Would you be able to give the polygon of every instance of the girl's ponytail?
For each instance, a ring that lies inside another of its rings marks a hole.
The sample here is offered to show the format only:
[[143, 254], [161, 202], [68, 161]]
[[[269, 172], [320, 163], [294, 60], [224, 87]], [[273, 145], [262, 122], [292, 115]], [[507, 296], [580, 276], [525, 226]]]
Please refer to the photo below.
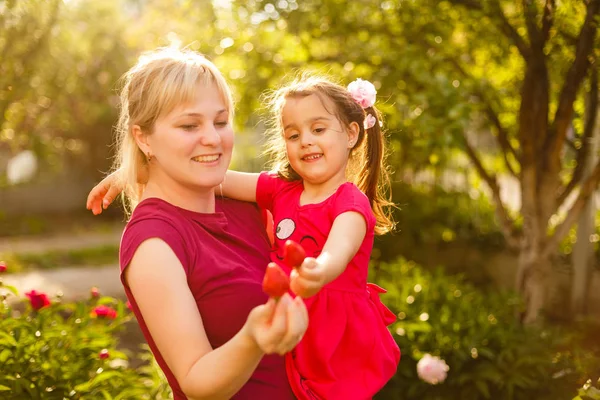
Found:
[[381, 115], [375, 107], [371, 106], [364, 109], [366, 117], [364, 121], [365, 141], [358, 173], [356, 179], [356, 185], [369, 199], [377, 221], [375, 229], [375, 233], [379, 235], [384, 234], [390, 231], [394, 228], [394, 224], [391, 214], [391, 208], [393, 205], [390, 198], [391, 191], [389, 175], [389, 170], [386, 164], [386, 153], [385, 138], [382, 129]]

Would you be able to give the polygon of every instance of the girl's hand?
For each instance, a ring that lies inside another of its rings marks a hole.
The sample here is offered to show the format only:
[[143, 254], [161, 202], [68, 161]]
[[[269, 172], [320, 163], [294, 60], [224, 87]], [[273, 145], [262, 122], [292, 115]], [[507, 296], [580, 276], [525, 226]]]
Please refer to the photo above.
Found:
[[300, 267], [293, 269], [290, 276], [290, 286], [292, 291], [302, 298], [308, 298], [318, 293], [326, 283], [326, 272], [325, 265], [316, 259], [311, 257], [307, 257]]
[[118, 183], [117, 176], [117, 172], [113, 172], [105, 178], [91, 190], [88, 196], [86, 204], [86, 209], [91, 210], [94, 215], [98, 215], [112, 203], [118, 194], [122, 192], [123, 188]]
[[249, 337], [258, 347], [263, 353], [270, 354], [276, 353], [282, 355], [292, 350], [299, 342], [302, 338], [308, 326], [308, 313], [304, 303], [300, 297], [292, 299], [290, 295], [286, 293], [277, 302], [271, 297], [266, 304], [255, 307], [250, 313], [243, 329]]

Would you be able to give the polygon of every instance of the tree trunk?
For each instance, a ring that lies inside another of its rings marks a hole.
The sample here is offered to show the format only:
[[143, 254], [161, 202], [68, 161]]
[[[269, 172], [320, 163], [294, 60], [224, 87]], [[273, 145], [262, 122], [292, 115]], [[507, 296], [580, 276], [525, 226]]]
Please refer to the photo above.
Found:
[[[594, 195], [590, 199], [583, 209], [582, 214], [578, 222], [577, 235], [577, 241], [574, 246], [572, 255], [573, 265], [573, 276], [571, 298], [571, 310], [574, 317], [585, 315], [586, 311], [586, 302], [589, 292], [589, 284], [591, 280], [593, 252], [593, 246], [589, 239], [594, 232], [595, 228], [595, 217], [596, 207]], [[598, 150], [600, 138], [600, 124], [596, 121], [590, 141], [589, 155], [584, 168], [583, 179], [586, 179], [592, 171], [598, 160]], [[588, 112], [592, 111], [588, 107]], [[592, 95], [598, 95], [598, 92]]]
[[521, 250], [519, 257], [519, 263], [517, 273], [517, 288], [523, 297], [525, 309], [518, 315], [524, 324], [530, 324], [538, 321], [539, 316], [545, 305], [551, 273], [551, 265], [549, 257], [545, 257], [533, 246], [524, 246]]

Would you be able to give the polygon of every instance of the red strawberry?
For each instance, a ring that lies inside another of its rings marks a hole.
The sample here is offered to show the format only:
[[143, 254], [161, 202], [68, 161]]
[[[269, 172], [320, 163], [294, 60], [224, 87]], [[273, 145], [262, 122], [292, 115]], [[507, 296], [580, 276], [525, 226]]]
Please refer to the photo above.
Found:
[[306, 257], [306, 253], [301, 245], [291, 240], [286, 240], [284, 248], [284, 262], [289, 266], [295, 268], [300, 266], [303, 262]]
[[277, 299], [287, 292], [288, 292], [289, 288], [289, 278], [281, 268], [275, 263], [272, 262], [268, 264], [262, 284], [263, 290], [269, 297], [273, 297]]

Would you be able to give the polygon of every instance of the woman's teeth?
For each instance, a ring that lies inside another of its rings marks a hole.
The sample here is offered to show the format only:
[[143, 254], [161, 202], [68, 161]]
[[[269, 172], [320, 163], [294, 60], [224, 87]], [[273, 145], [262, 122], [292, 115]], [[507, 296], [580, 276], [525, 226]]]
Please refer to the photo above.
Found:
[[219, 159], [220, 156], [218, 155], [204, 155], [206, 156], [201, 156], [195, 157], [191, 160], [198, 162], [203, 163], [208, 163], [213, 162]]

